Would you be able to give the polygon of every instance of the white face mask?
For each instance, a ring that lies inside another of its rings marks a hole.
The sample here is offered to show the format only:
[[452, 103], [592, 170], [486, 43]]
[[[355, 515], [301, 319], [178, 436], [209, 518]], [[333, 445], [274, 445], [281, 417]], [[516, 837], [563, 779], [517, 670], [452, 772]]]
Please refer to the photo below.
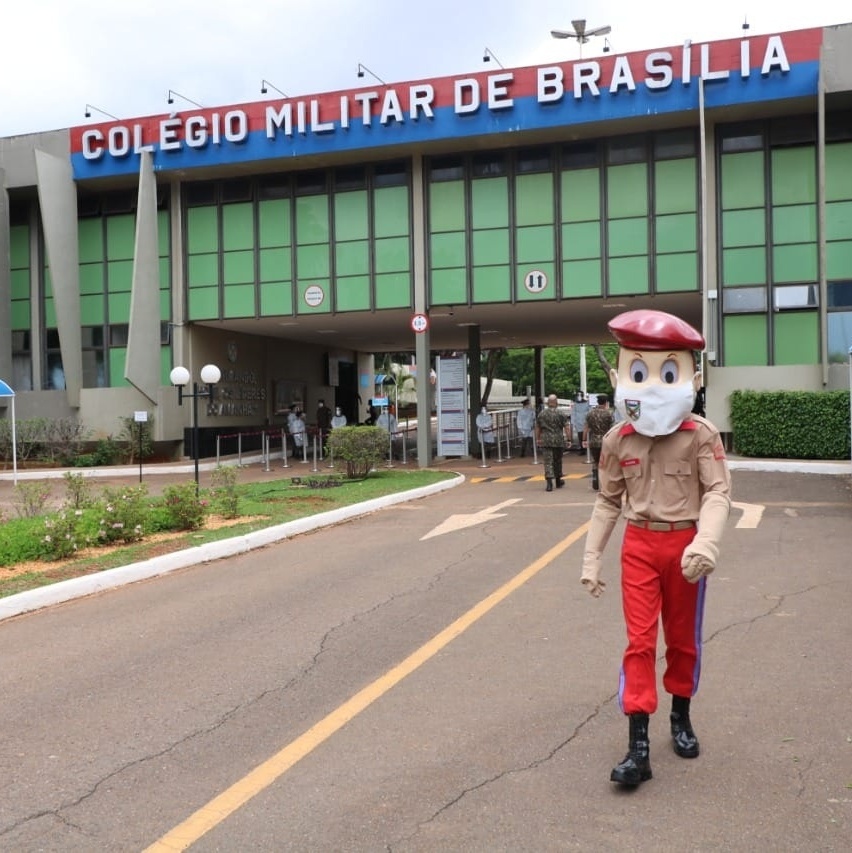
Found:
[[675, 432], [683, 421], [691, 412], [694, 402], [695, 391], [691, 382], [683, 382], [672, 385], [650, 383], [645, 387], [624, 389], [617, 387], [615, 393], [615, 407], [626, 422], [632, 425], [640, 434], [650, 437], [666, 435]]
[[483, 414], [483, 415], [487, 414], [487, 410], [484, 406], [482, 409], [481, 407], [481, 414]]

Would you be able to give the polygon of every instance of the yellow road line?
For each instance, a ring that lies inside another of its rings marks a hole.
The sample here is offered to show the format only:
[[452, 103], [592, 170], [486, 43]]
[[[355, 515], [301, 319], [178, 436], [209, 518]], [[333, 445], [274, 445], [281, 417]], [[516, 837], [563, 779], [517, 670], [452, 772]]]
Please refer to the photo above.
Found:
[[374, 702], [429, 660], [496, 606], [558, 557], [585, 534], [588, 527], [587, 523], [578, 528], [511, 579], [477, 604], [397, 665], [353, 696], [277, 753], [259, 765], [147, 848], [145, 853], [159, 853], [185, 850], [255, 796], [268, 787], [292, 767]]

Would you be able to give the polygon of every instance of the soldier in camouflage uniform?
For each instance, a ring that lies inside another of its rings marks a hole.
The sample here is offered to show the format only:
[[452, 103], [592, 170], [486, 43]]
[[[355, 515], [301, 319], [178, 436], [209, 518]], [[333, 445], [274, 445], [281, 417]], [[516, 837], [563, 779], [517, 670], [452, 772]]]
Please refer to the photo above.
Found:
[[568, 417], [558, 410], [558, 397], [554, 394], [550, 394], [545, 405], [536, 418], [536, 438], [538, 445], [542, 450], [545, 469], [546, 491], [552, 491], [554, 480], [558, 489], [564, 485], [562, 465], [564, 451], [567, 437], [566, 432], [569, 422]]

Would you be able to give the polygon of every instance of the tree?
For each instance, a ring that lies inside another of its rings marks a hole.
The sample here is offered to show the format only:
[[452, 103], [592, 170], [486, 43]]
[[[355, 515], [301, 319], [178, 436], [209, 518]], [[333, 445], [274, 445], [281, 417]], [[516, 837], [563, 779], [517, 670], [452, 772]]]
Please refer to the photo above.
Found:
[[484, 360], [484, 373], [486, 381], [481, 400], [482, 406], [486, 406], [492, 389], [494, 379], [498, 378], [497, 373], [502, 359], [506, 352], [505, 348], [489, 349], [483, 354]]

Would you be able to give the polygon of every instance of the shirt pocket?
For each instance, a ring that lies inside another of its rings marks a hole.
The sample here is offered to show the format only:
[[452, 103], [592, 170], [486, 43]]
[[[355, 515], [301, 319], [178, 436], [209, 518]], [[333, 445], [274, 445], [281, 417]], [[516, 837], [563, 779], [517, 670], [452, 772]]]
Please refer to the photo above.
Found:
[[693, 502], [692, 497], [695, 490], [695, 484], [693, 476], [693, 466], [689, 460], [671, 460], [664, 463], [664, 481], [663, 486], [667, 511], [687, 518], [690, 513]]

